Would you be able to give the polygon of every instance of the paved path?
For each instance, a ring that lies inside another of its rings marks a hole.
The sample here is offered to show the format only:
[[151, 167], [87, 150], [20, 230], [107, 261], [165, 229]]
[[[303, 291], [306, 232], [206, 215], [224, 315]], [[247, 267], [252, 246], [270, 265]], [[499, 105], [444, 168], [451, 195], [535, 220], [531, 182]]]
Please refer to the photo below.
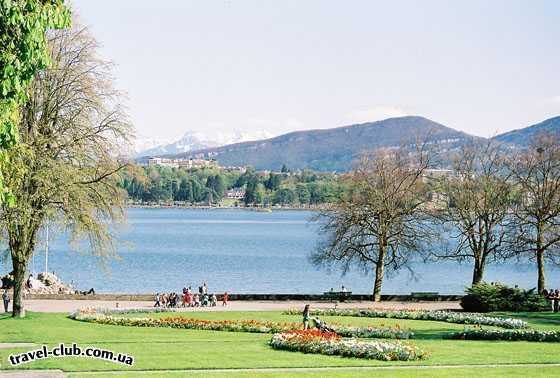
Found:
[[[303, 308], [305, 304], [309, 303], [314, 308], [333, 308], [336, 304], [327, 302], [299, 301], [231, 301], [228, 306], [224, 307], [219, 304], [217, 307], [195, 308], [197, 309], [190, 308], [182, 309], [186, 312], [195, 311], [280, 311], [295, 308]], [[92, 307], [113, 308], [117, 307], [117, 301], [77, 300], [25, 300], [25, 306], [28, 311], [43, 312], [71, 312], [84, 307]], [[376, 302], [364, 301], [362, 302], [355, 301], [348, 303], [341, 303], [337, 304], [337, 308], [366, 308], [389, 309], [413, 309], [426, 310], [449, 309], [460, 309], [459, 302]], [[127, 301], [118, 302], [118, 307], [123, 308], [151, 308], [154, 302]]]
[[33, 347], [37, 344], [31, 343], [0, 343], [0, 349], [8, 349], [22, 347]]
[[[405, 370], [416, 370], [420, 369], [425, 370], [458, 369], [479, 369], [504, 368], [533, 368], [537, 369], [547, 367], [556, 367], [560, 368], [560, 363], [554, 363], [544, 364], [541, 363], [537, 364], [486, 364], [464, 365], [412, 365], [390, 366], [345, 367], [305, 367], [283, 368], [258, 368], [210, 369], [143, 370], [88, 372], [77, 372], [72, 375], [87, 376], [114, 376], [125, 375], [130, 376], [131, 372], [136, 376], [160, 374], [173, 373], [173, 374], [184, 373], [186, 377], [190, 373], [235, 373], [239, 372], [252, 373], [280, 373], [315, 372], [346, 372], [350, 375], [352, 371], [371, 371], [373, 376], [376, 371]], [[36, 370], [32, 371], [9, 372], [0, 373], [1, 378], [8, 377], [21, 378], [19, 377], [39, 378], [43, 377], [48, 378], [61, 378], [65, 376], [63, 372], [59, 370]]]
[[59, 370], [22, 370], [20, 371], [0, 372], [0, 377], [3, 378], [64, 378], [65, 374]]

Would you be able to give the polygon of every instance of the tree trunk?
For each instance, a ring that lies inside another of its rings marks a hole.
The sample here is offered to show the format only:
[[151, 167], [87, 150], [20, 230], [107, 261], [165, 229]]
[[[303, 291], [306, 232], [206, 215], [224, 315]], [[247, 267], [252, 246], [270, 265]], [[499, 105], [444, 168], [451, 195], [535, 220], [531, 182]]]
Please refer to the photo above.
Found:
[[545, 288], [545, 275], [544, 264], [545, 266], [544, 257], [544, 252], [542, 249], [538, 249], [536, 253], [536, 257], [538, 270], [538, 282], [537, 289], [539, 293], [542, 293]]
[[476, 285], [482, 282], [483, 278], [484, 270], [484, 268], [475, 263], [474, 269], [473, 271], [472, 286]]
[[472, 286], [476, 285], [482, 282], [483, 280], [485, 266], [485, 262], [481, 259], [475, 259], [475, 261], [473, 271]]
[[537, 287], [538, 293], [542, 293], [545, 288], [545, 282], [544, 257], [545, 249], [543, 248], [544, 242], [543, 243], [544, 227], [541, 221], [537, 224], [536, 235], [536, 257], [538, 272], [538, 278]]
[[26, 265], [24, 262], [13, 259], [13, 263], [14, 277], [13, 302], [13, 309], [12, 316], [21, 318], [25, 317], [25, 312], [22, 301], [24, 284], [25, 284], [25, 279]]
[[384, 272], [384, 266], [383, 261], [380, 261], [376, 266], [376, 273], [374, 287], [373, 293], [373, 297], [375, 302], [379, 302], [381, 299], [381, 290]]
[[373, 302], [377, 302], [381, 301], [381, 286], [383, 282], [383, 277], [385, 266], [385, 253], [386, 249], [383, 245], [379, 247], [379, 255], [377, 261], [375, 265], [375, 282], [373, 286]]

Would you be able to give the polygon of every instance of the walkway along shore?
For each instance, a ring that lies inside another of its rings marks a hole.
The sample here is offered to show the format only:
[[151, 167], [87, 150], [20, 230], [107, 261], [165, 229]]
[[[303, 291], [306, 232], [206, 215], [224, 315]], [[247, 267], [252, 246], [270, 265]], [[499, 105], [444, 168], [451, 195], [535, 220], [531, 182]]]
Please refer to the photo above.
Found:
[[[332, 308], [336, 306], [338, 308], [369, 308], [401, 310], [403, 309], [424, 310], [460, 310], [461, 308], [458, 301], [453, 301], [437, 302], [433, 301], [427, 302], [403, 302], [395, 301], [383, 302], [361, 301], [354, 301], [338, 303], [325, 301], [305, 301], [299, 300], [277, 301], [241, 301], [231, 300], [227, 306], [206, 307], [188, 308], [179, 308], [178, 311], [185, 312], [212, 311], [280, 311], [296, 308], [303, 308], [305, 304], [309, 304], [314, 308]], [[153, 308], [154, 301], [109, 300], [93, 299], [89, 297], [82, 299], [28, 299], [24, 300], [24, 305], [28, 311], [40, 312], [71, 312], [81, 308], [89, 307], [106, 308]]]
[[[80, 294], [27, 294], [24, 299], [33, 300], [84, 300], [121, 301], [152, 301], [156, 293], [140, 294], [112, 294], [107, 294], [84, 295]], [[239, 294], [232, 293], [228, 294], [230, 301], [271, 301], [275, 302], [290, 301], [302, 301], [329, 302], [328, 298], [321, 294]], [[463, 295], [445, 295], [433, 294], [426, 298], [420, 298], [414, 295], [381, 295], [382, 302], [459, 302]], [[368, 302], [372, 301], [372, 294], [352, 294], [346, 298], [352, 302]], [[221, 299], [221, 293], [216, 293], [220, 301]]]

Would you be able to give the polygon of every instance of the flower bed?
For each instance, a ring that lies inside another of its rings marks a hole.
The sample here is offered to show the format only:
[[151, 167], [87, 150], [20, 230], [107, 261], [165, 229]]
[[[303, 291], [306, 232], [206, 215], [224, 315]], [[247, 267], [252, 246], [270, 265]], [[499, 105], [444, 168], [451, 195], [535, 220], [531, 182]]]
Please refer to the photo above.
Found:
[[[490, 317], [481, 315], [477, 313], [467, 313], [444, 311], [402, 311], [351, 309], [316, 309], [311, 311], [311, 315], [326, 316], [346, 316], [359, 317], [382, 318], [388, 318], [418, 320], [442, 321], [451, 323], [466, 324], [485, 325], [513, 329], [519, 329], [528, 327], [527, 323], [521, 320], [512, 318]], [[291, 315], [301, 315], [301, 310], [292, 309], [283, 313]]]
[[384, 342], [374, 341], [368, 342], [351, 339], [341, 339], [338, 335], [330, 333], [322, 333], [316, 330], [311, 330], [307, 331], [293, 331], [274, 334], [270, 342], [271, 347], [275, 349], [293, 351], [331, 355], [339, 355], [345, 357], [349, 357], [390, 361], [405, 361], [421, 359], [425, 357], [425, 353], [420, 349], [410, 345], [394, 342]]
[[493, 330], [478, 328], [473, 328], [452, 334], [450, 338], [465, 340], [493, 340], [516, 341], [547, 342], [560, 342], [560, 331], [525, 330], [518, 329], [514, 330]]
[[410, 339], [414, 337], [414, 333], [409, 330], [403, 329], [399, 327], [382, 327], [378, 328], [368, 327], [357, 327], [338, 325], [329, 325], [338, 335], [345, 337], [368, 338], [398, 339]]
[[[113, 325], [147, 327], [162, 327], [220, 331], [263, 333], [273, 333], [290, 331], [300, 329], [300, 323], [263, 322], [254, 320], [205, 320], [178, 316], [164, 318], [134, 317], [112, 316], [115, 314], [140, 313], [140, 311], [122, 309], [118, 310], [98, 309], [82, 309], [70, 314], [70, 318], [81, 321]], [[413, 333], [407, 330], [403, 330], [398, 327], [391, 328], [385, 327], [378, 328], [366, 327], [356, 327], [337, 325], [330, 325], [340, 336], [366, 338], [384, 338], [407, 339], [413, 337]], [[152, 310], [147, 312], [160, 312]]]
[[295, 329], [298, 325], [294, 323], [285, 323], [263, 322], [252, 320], [238, 320], [234, 321], [228, 320], [206, 320], [182, 317], [154, 318], [122, 317], [109, 315], [106, 313], [100, 313], [90, 310], [86, 311], [78, 311], [70, 315], [70, 318], [77, 320], [101, 324], [144, 327], [161, 327], [219, 331], [241, 332], [262, 333], [273, 333], [287, 331]]

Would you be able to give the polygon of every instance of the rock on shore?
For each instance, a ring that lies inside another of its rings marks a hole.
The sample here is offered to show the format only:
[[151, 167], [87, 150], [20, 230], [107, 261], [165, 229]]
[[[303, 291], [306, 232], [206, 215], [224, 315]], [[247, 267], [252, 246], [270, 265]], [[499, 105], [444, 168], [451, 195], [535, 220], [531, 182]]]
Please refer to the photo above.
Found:
[[[24, 295], [29, 294], [71, 294], [75, 292], [70, 286], [65, 284], [53, 273], [43, 273], [38, 273], [37, 277], [29, 277], [25, 284], [24, 291]], [[2, 287], [8, 289], [13, 288], [13, 275], [8, 274], [2, 278]]]

